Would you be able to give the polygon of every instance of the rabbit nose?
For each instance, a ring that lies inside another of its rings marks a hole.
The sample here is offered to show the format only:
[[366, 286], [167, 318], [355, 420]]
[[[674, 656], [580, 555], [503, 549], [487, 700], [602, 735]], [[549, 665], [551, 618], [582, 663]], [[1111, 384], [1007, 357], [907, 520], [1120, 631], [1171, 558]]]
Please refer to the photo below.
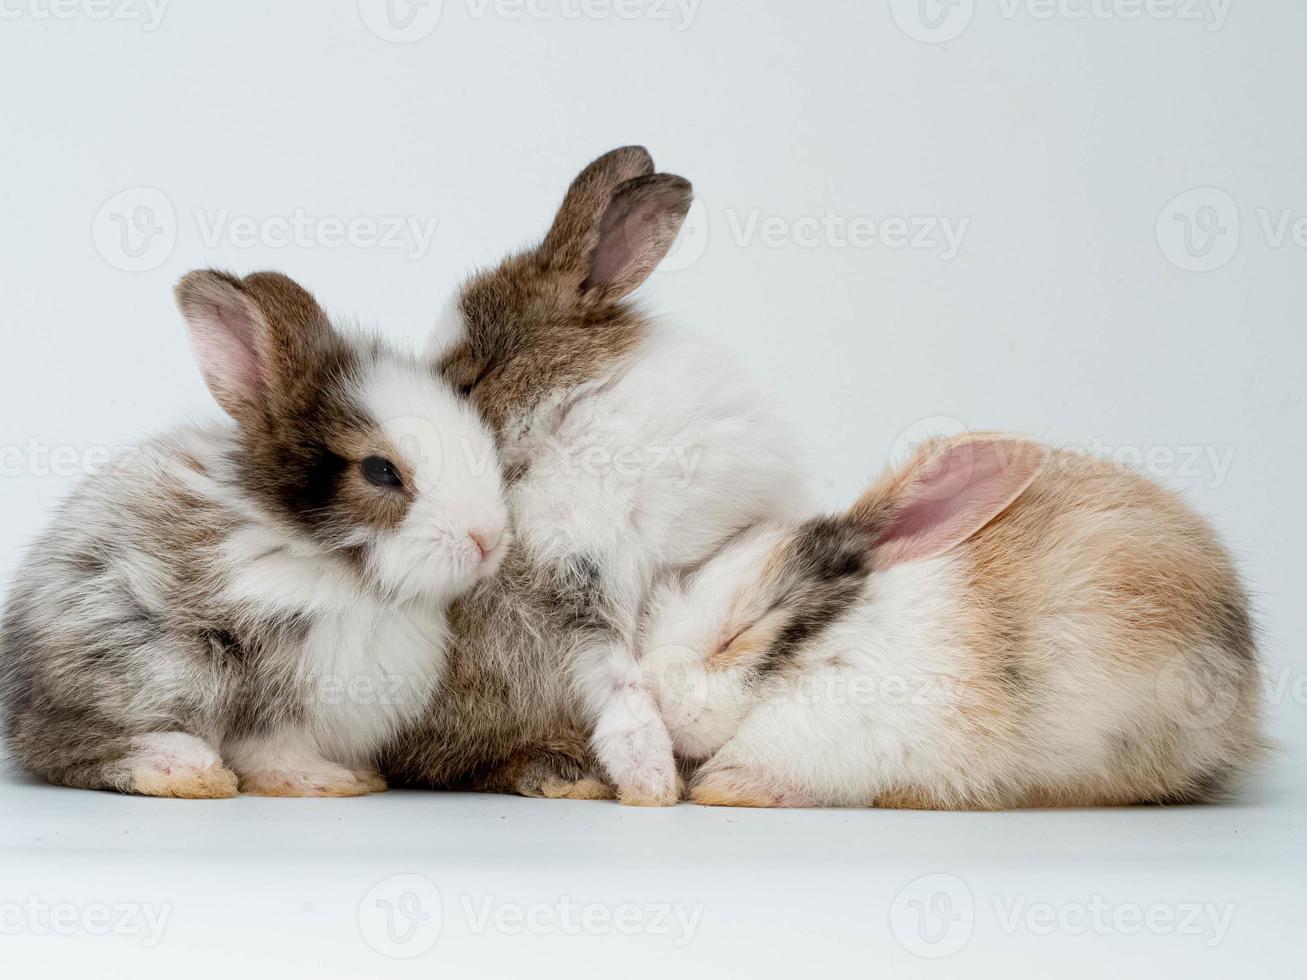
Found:
[[496, 551], [502, 540], [504, 532], [500, 529], [477, 529], [468, 532], [468, 536], [478, 549], [482, 560], [486, 559]]

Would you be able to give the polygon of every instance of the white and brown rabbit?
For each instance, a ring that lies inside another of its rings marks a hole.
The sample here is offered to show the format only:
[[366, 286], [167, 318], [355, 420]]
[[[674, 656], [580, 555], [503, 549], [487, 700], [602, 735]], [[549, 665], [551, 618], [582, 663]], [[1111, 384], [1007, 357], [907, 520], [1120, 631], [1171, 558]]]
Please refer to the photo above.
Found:
[[679, 797], [672, 746], [635, 662], [634, 638], [647, 588], [663, 571], [697, 565], [756, 522], [789, 517], [803, 510], [800, 471], [792, 445], [758, 389], [725, 357], [700, 341], [650, 320], [629, 299], [672, 246], [692, 201], [691, 185], [681, 177], [658, 173], [644, 148], [627, 146], [599, 157], [574, 180], [543, 242], [470, 279], [449, 311], [445, 329], [454, 338], [441, 355], [444, 373], [465, 392], [497, 431], [517, 540], [500, 576], [454, 606], [449, 683], [424, 720], [391, 748], [384, 769], [393, 780], [428, 785], [459, 785], [545, 796], [600, 796], [613, 784], [626, 804], [671, 804]]
[[666, 583], [650, 605], [641, 661], [681, 758], [702, 763], [691, 785], [692, 799], [704, 804], [758, 806], [849, 805], [950, 809], [1207, 801], [1216, 798], [1247, 770], [1259, 751], [1259, 674], [1246, 600], [1230, 559], [1206, 524], [1170, 492], [1111, 464], [1016, 437], [971, 434], [925, 446], [910, 462], [881, 479], [846, 514], [754, 529], [697, 571]]
[[84, 481], [32, 548], [16, 578], [0, 634], [0, 683], [9, 745], [19, 765], [54, 784], [156, 796], [214, 798], [242, 792], [282, 796], [349, 796], [385, 788], [371, 764], [375, 749], [426, 705], [442, 678], [448, 602], [497, 568], [507, 547], [507, 516], [492, 438], [472, 409], [441, 379], [435, 365], [338, 332], [309, 293], [285, 276], [264, 272], [240, 279], [205, 270], [185, 276], [176, 292], [204, 379], [235, 425], [187, 426], [137, 448], [104, 473]]

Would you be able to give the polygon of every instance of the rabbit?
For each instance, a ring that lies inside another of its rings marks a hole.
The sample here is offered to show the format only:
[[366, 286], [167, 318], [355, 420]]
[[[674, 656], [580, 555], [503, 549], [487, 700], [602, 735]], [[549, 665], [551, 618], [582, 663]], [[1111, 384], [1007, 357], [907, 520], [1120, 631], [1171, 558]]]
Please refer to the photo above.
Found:
[[845, 514], [755, 527], [695, 571], [666, 579], [653, 589], [640, 635], [640, 665], [681, 759], [696, 767], [689, 796], [700, 804], [742, 806], [867, 806], [933, 809], [987, 809], [1201, 802], [1221, 799], [1264, 747], [1259, 731], [1259, 668], [1247, 601], [1231, 561], [1208, 526], [1172, 493], [1112, 463], [1009, 435], [969, 434], [924, 445], [907, 464], [884, 475]]
[[310, 294], [284, 275], [262, 272], [240, 279], [213, 270], [184, 276], [175, 291], [201, 372], [213, 396], [235, 423], [188, 425], [141, 445], [80, 485], [32, 547], [16, 578], [0, 629], [0, 692], [8, 744], [21, 767], [53, 784], [159, 797], [224, 799], [239, 792], [275, 796], [356, 796], [386, 788], [371, 761], [380, 745], [429, 702], [442, 677], [449, 602], [498, 569], [509, 546], [508, 517], [492, 436], [474, 411], [440, 377], [434, 364], [337, 331]]
[[658, 172], [644, 147], [622, 147], [597, 158], [574, 179], [543, 242], [469, 279], [445, 311], [435, 345], [444, 372], [496, 430], [516, 539], [500, 575], [453, 605], [449, 682], [419, 725], [406, 732], [384, 753], [383, 770], [394, 782], [575, 798], [616, 797], [630, 805], [671, 805], [681, 793], [670, 739], [640, 678], [633, 642], [648, 585], [668, 569], [694, 567], [759, 521], [788, 519], [806, 511], [806, 486], [787, 430], [740, 371], [707, 344], [643, 314], [630, 298], [670, 249], [691, 205], [692, 187], [684, 178]]

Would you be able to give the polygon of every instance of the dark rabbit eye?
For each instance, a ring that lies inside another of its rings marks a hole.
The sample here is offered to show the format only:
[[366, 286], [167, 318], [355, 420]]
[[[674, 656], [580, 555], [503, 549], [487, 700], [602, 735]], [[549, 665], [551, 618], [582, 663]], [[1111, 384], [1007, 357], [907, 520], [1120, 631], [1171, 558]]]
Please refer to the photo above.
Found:
[[395, 489], [403, 488], [403, 481], [394, 465], [388, 460], [381, 457], [374, 456], [364, 459], [361, 465], [364, 476], [373, 486]]

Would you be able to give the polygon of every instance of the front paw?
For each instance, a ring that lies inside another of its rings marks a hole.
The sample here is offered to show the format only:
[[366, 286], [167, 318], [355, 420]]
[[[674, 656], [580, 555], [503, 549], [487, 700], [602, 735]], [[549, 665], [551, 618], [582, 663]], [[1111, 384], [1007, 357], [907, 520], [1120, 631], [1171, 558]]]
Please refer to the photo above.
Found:
[[661, 807], [674, 806], [683, 798], [685, 791], [685, 783], [677, 774], [670, 784], [659, 776], [659, 779], [618, 785], [618, 801], [623, 805], [645, 807]]
[[624, 805], [648, 807], [674, 806], [682, 797], [683, 785], [674, 759], [670, 739], [662, 725], [642, 727], [623, 734], [605, 755], [608, 759], [608, 768], [617, 788], [618, 801]]
[[234, 797], [237, 792], [237, 776], [224, 765], [217, 753], [203, 739], [180, 732], [165, 732], [142, 736], [133, 741], [133, 751], [123, 762], [131, 774], [130, 792], [145, 796], [196, 799], [217, 799]]

